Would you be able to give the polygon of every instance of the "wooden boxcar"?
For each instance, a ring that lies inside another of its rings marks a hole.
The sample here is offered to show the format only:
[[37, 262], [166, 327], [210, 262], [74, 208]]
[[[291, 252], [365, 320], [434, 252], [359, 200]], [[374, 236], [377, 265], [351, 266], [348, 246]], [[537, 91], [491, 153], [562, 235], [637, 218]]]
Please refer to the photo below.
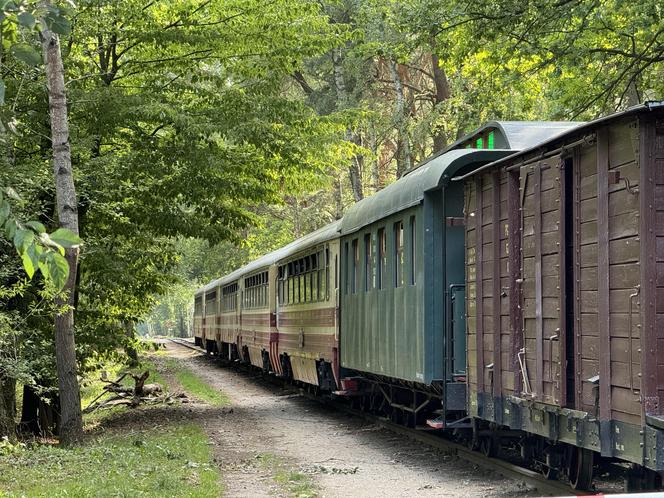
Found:
[[341, 231], [341, 365], [345, 370], [343, 375], [354, 381], [346, 394], [356, 397], [364, 395], [369, 405], [385, 406], [394, 419], [412, 425], [422, 424], [438, 412], [438, 427], [463, 417], [466, 409], [465, 300], [463, 212], [464, 208], [463, 185], [450, 179], [570, 128], [575, 123], [505, 123], [491, 122], [451, 146], [378, 193], [352, 206], [344, 216]]
[[545, 472], [567, 471], [574, 486], [589, 487], [596, 454], [635, 463], [631, 478], [644, 488], [657, 476], [644, 470], [664, 471], [664, 228], [664, 106], [650, 103], [586, 124], [534, 147], [496, 162], [463, 177], [465, 185], [466, 264], [469, 414], [491, 423], [493, 428], [511, 428], [541, 437], [520, 439], [524, 451], [540, 459]]

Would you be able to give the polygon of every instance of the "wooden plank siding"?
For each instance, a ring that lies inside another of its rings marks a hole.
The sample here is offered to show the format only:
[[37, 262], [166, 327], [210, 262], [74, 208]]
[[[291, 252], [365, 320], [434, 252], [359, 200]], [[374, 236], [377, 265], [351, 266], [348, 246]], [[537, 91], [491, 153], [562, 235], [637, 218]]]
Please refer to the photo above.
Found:
[[591, 337], [598, 338], [599, 328], [597, 302], [598, 278], [597, 258], [598, 250], [597, 199], [597, 152], [595, 144], [577, 147], [573, 162], [573, 187], [574, 193], [573, 212], [576, 235], [574, 245], [575, 284], [574, 289], [575, 314], [574, 319], [576, 350], [575, 365], [576, 375], [575, 384], [577, 388], [576, 408], [591, 413], [599, 415], [595, 405], [596, 397], [591, 379], [599, 374], [599, 340], [590, 346], [586, 338]]
[[466, 264], [465, 268], [466, 276], [466, 317], [467, 343], [467, 379], [471, 392], [477, 392], [477, 375], [476, 371], [477, 365], [477, 293], [476, 279], [477, 269], [476, 249], [477, 239], [477, 222], [476, 218], [477, 200], [476, 183], [468, 181], [465, 185], [465, 230]]
[[523, 295], [522, 300], [526, 368], [534, 398], [549, 404], [561, 405], [563, 366], [561, 355], [561, 334], [563, 319], [561, 315], [560, 290], [561, 278], [561, 257], [560, 232], [561, 215], [561, 157], [555, 156], [545, 160], [520, 167], [520, 179], [522, 203], [522, 253], [521, 268], [523, 281], [522, 288]]
[[642, 209], [648, 209], [648, 217], [643, 220], [641, 227], [648, 224], [648, 233], [643, 236], [654, 242], [654, 263], [651, 258], [648, 263], [655, 266], [649, 266], [648, 283], [654, 290], [655, 312], [649, 311], [648, 316], [654, 322], [645, 322], [648, 326], [642, 343], [644, 363], [643, 368], [644, 394], [647, 398], [645, 409], [649, 415], [664, 415], [664, 403], [664, 120], [643, 119], [641, 127], [642, 160], [649, 161], [643, 172], [649, 182], [652, 178], [652, 190], [646, 192], [649, 196], [641, 201]]

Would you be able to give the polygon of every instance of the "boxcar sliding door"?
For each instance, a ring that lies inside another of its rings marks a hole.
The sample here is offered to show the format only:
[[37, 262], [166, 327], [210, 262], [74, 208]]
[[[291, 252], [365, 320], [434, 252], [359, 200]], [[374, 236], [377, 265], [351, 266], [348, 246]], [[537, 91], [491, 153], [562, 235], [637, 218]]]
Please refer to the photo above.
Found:
[[520, 353], [520, 368], [523, 393], [547, 404], [565, 405], [565, 374], [563, 366], [564, 351], [565, 307], [564, 293], [559, 290], [565, 288], [565, 215], [564, 163], [558, 155], [520, 167], [520, 178], [522, 246], [521, 272], [522, 276], [523, 348]]

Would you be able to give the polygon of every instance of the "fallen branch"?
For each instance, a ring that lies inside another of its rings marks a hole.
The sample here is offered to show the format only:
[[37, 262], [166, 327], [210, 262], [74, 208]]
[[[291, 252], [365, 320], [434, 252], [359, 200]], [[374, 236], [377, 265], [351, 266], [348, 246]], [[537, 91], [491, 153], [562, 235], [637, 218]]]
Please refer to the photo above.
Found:
[[[96, 410], [113, 406], [124, 405], [135, 407], [142, 403], [167, 403], [171, 404], [175, 401], [173, 395], [159, 395], [163, 390], [162, 386], [156, 383], [144, 384], [149, 375], [149, 371], [145, 371], [142, 375], [136, 375], [129, 372], [124, 373], [114, 381], [108, 379], [105, 372], [103, 372], [100, 380], [108, 385], [103, 386], [102, 392], [83, 410], [83, 413], [90, 413]], [[134, 387], [122, 386], [121, 381], [129, 375], [134, 381]], [[116, 395], [109, 399], [99, 402], [102, 397], [111, 393]], [[186, 398], [186, 394], [177, 396]]]

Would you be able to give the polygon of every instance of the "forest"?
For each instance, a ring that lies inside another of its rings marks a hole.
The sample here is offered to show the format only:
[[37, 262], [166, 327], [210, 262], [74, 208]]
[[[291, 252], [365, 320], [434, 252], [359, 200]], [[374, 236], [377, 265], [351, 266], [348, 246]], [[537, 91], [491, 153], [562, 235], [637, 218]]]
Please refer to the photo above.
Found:
[[84, 435], [80, 381], [109, 358], [127, 365], [137, 361], [141, 335], [188, 335], [194, 288], [341, 216], [347, 207], [382, 188], [487, 120], [536, 120], [584, 121], [664, 96], [664, 6], [657, 0], [487, 0], [483, 2], [415, 0], [180, 0], [172, 3], [149, 0], [0, 0], [0, 318], [0, 437], [10, 442], [29, 434], [54, 434], [63, 445], [76, 445]]

